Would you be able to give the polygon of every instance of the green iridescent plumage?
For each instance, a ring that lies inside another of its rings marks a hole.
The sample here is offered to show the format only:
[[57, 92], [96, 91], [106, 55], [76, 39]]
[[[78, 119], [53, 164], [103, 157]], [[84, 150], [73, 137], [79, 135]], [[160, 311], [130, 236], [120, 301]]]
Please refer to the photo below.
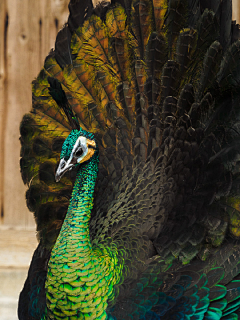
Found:
[[[63, 318], [72, 317], [76, 319], [106, 319], [106, 315], [107, 301], [113, 293], [113, 286], [119, 282], [120, 276], [122, 269], [118, 262], [116, 248], [107, 248], [103, 246], [99, 246], [95, 247], [91, 245], [89, 230], [89, 223], [91, 212], [93, 205], [93, 195], [98, 169], [98, 151], [97, 149], [91, 159], [82, 164], [76, 179], [66, 217], [59, 236], [52, 251], [48, 266], [47, 280], [45, 285], [46, 291], [48, 315], [43, 318], [49, 319], [58, 317]], [[79, 136], [83, 136], [93, 139], [93, 135], [83, 130], [78, 131], [74, 130], [65, 141], [62, 148], [61, 158], [68, 159], [71, 151]]]
[[[106, 319], [106, 301], [113, 293], [113, 285], [119, 281], [119, 274], [121, 273], [122, 265], [118, 266], [118, 260], [116, 256], [116, 247], [106, 248], [103, 246], [91, 247], [90, 242], [88, 224], [93, 203], [93, 193], [98, 170], [98, 149], [96, 146], [94, 155], [87, 163], [82, 164], [72, 193], [72, 197], [61, 233], [55, 246], [56, 252], [53, 250], [50, 258], [48, 270], [48, 280], [46, 283], [46, 291], [47, 305], [50, 311], [50, 315], [44, 315], [43, 318], [51, 317], [51, 312], [55, 318], [59, 315], [64, 317], [70, 315], [80, 319], [83, 314], [87, 317], [93, 318]], [[74, 145], [79, 137], [83, 137], [93, 140], [94, 135], [81, 129], [79, 130], [73, 130], [63, 144], [60, 158], [68, 160]], [[61, 302], [64, 296], [66, 299], [66, 293], [68, 297], [68, 303]], [[71, 253], [74, 247], [74, 260]], [[95, 305], [95, 312], [91, 311]], [[77, 298], [76, 295], [82, 296]], [[72, 276], [74, 272], [76, 276]]]
[[91, 0], [70, 0], [70, 15], [67, 24], [58, 34], [54, 51], [50, 52], [38, 77], [33, 83], [33, 109], [23, 119], [21, 126], [21, 169], [24, 182], [28, 184], [27, 203], [36, 218], [39, 245], [34, 254], [26, 283], [20, 296], [19, 320], [64, 320], [91, 319], [126, 320], [222, 319], [227, 320], [240, 318], [240, 236], [239, 183], [240, 39], [239, 27], [231, 21], [231, 1], [180, 0], [113, 0], [93, 8]]

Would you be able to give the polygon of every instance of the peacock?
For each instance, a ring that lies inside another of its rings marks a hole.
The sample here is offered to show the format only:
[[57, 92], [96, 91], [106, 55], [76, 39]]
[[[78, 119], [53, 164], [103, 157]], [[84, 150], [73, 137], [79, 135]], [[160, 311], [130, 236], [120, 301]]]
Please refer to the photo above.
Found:
[[232, 19], [232, 0], [114, 0], [100, 3], [94, 7], [91, 0], [70, 0], [68, 22], [57, 35], [55, 47], [46, 58], [43, 68], [32, 84], [32, 110], [24, 116], [20, 126], [21, 156], [20, 164], [23, 181], [28, 187], [26, 197], [28, 208], [35, 214], [39, 244], [34, 253], [27, 277], [19, 298], [18, 315], [20, 320], [104, 320], [199, 320], [240, 320], [240, 28]]

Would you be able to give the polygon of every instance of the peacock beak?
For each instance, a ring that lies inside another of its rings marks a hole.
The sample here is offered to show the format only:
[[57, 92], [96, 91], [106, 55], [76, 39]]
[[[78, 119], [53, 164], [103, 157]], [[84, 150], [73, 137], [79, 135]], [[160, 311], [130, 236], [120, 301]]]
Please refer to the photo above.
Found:
[[66, 172], [69, 170], [71, 170], [73, 166], [74, 166], [76, 162], [75, 163], [71, 157], [68, 161], [67, 161], [63, 159], [61, 159], [56, 172], [55, 177], [56, 182], [59, 182], [61, 178], [65, 173]]

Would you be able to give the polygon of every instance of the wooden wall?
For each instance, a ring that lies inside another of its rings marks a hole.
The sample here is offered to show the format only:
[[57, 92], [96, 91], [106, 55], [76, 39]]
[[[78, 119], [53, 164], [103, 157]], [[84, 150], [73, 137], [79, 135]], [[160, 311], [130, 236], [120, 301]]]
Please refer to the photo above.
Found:
[[240, 23], [240, 0], [232, 0], [233, 6], [233, 8], [232, 19], [237, 21], [237, 23]]
[[68, 15], [67, 0], [0, 0], [0, 113], [0, 194], [1, 224], [7, 226], [20, 226], [28, 228], [34, 225], [32, 213], [29, 213], [25, 203], [25, 193], [26, 189], [21, 180], [19, 165], [20, 152], [19, 133], [19, 125], [23, 114], [29, 111], [31, 107], [31, 81], [37, 76], [44, 61], [45, 57], [53, 46], [57, 32], [66, 21]]
[[[23, 114], [29, 111], [31, 107], [31, 82], [37, 75], [43, 63], [45, 57], [54, 44], [56, 33], [67, 20], [68, 12], [67, 6], [68, 0], [0, 0], [0, 155], [0, 227], [11, 227], [34, 228], [33, 214], [29, 212], [25, 204], [25, 193], [26, 189], [22, 182], [19, 167], [20, 148], [19, 137], [19, 125]], [[233, 0], [233, 18], [240, 22], [240, 0]]]

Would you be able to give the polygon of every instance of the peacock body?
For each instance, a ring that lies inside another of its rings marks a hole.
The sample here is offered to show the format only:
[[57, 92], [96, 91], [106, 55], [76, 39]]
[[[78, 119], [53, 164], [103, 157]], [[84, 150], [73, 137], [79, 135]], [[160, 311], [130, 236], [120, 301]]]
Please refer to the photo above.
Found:
[[55, 50], [50, 52], [38, 77], [33, 82], [33, 106], [31, 112], [24, 116], [21, 125], [21, 169], [23, 180], [29, 187], [26, 195], [28, 207], [35, 215], [39, 244], [33, 256], [27, 279], [20, 295], [18, 313], [20, 320], [64, 320], [91, 319], [126, 320], [189, 319], [197, 320], [240, 319], [240, 216], [239, 183], [240, 39], [239, 27], [231, 21], [231, 1], [227, 0], [114, 0], [110, 3], [104, 2], [94, 9], [91, 0], [71, 0], [69, 5], [70, 15], [67, 23], [57, 36]]
[[[96, 142], [86, 138], [90, 135], [84, 130], [73, 130], [64, 142], [63, 151], [61, 155], [62, 161], [56, 174], [59, 177], [66, 171], [74, 160], [74, 149], [80, 156], [76, 162], [84, 162], [77, 176], [67, 214], [56, 242], [52, 251], [48, 266], [48, 271], [46, 284], [48, 305], [53, 318], [57, 315], [65, 317], [68, 316], [81, 317], [85, 313], [89, 318], [102, 319], [106, 318], [107, 300], [113, 292], [113, 285], [119, 282], [122, 266], [118, 264], [116, 250], [110, 250], [101, 245], [95, 248], [91, 244], [89, 233], [89, 223], [91, 212], [93, 205], [93, 194], [98, 168], [98, 151], [96, 150], [89, 161], [85, 162], [85, 157], [88, 156], [87, 150], [83, 147], [88, 145], [92, 141], [92, 146], [96, 147]], [[69, 147], [73, 154], [69, 154]], [[90, 148], [90, 155], [94, 151]], [[61, 312], [59, 309], [59, 304], [61, 304]], [[72, 149], [72, 144], [76, 147]]]

